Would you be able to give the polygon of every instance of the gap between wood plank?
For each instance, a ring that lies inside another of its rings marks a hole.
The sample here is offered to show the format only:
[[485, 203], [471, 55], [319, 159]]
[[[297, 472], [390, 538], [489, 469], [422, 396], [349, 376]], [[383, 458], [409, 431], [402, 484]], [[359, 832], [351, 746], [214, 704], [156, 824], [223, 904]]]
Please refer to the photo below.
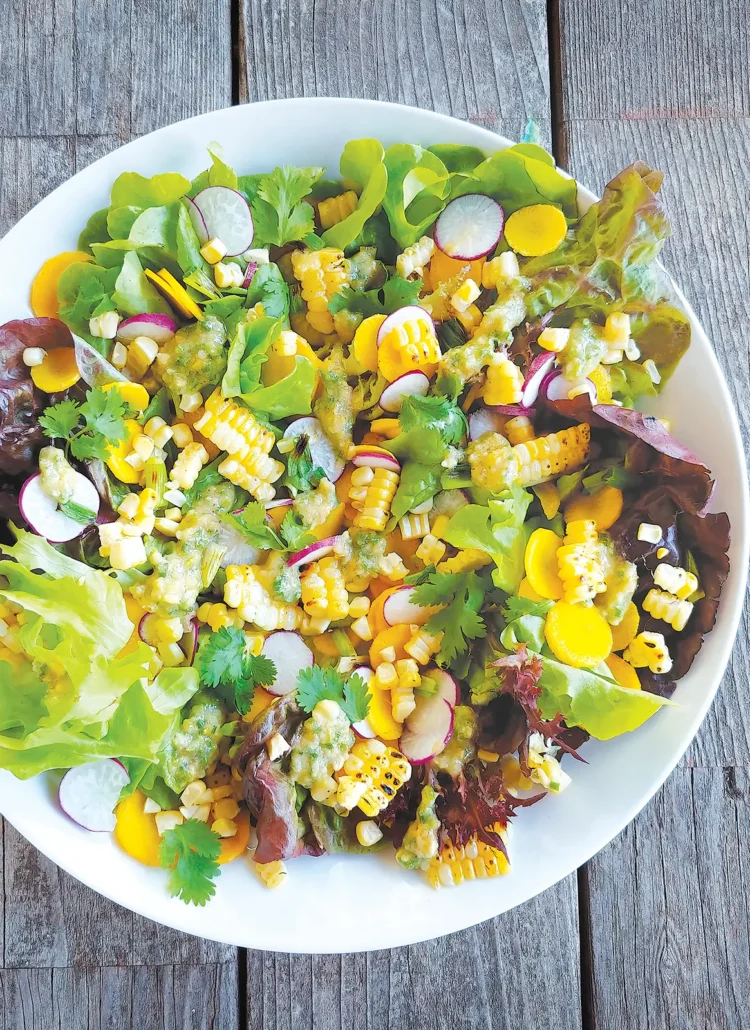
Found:
[[564, 168], [567, 162], [567, 154], [562, 130], [563, 114], [563, 102], [559, 0], [547, 0], [547, 21], [550, 100], [550, 124], [552, 151], [558, 165]]

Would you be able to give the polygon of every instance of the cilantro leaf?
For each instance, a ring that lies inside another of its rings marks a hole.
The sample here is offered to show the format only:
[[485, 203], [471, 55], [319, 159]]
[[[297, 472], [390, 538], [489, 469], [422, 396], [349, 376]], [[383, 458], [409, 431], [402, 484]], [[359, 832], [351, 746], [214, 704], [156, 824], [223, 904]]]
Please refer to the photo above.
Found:
[[277, 678], [277, 671], [275, 663], [264, 655], [258, 655], [246, 654], [244, 662], [243, 674], [245, 682], [241, 684], [236, 683], [234, 689], [234, 705], [238, 713], [244, 716], [249, 712], [253, 699], [256, 686], [271, 686]]
[[589, 495], [594, 494], [607, 485], [623, 491], [638, 484], [639, 476], [626, 468], [621, 464], [612, 464], [597, 472], [583, 478], [581, 483], [584, 493]]
[[78, 426], [80, 415], [80, 404], [70, 399], [66, 399], [53, 406], [47, 407], [38, 420], [44, 431], [46, 436], [53, 438], [67, 439]]
[[468, 425], [465, 415], [450, 397], [438, 396], [423, 396], [413, 395], [405, 398], [399, 416], [399, 423], [404, 432], [414, 429], [437, 429], [446, 444], [458, 444], [468, 431]]
[[369, 698], [366, 685], [359, 675], [354, 674], [346, 678], [333, 667], [312, 666], [301, 671], [298, 676], [297, 685], [297, 702], [303, 711], [310, 713], [318, 702], [324, 700], [332, 700], [339, 704], [350, 722], [354, 723], [366, 718], [369, 708]]
[[285, 516], [280, 527], [282, 537], [283, 537], [287, 548], [292, 551], [297, 551], [313, 542], [316, 537], [303, 524], [297, 513], [290, 509]]
[[98, 435], [81, 435], [70, 439], [69, 443], [71, 454], [77, 459], [83, 461], [90, 459], [98, 459], [105, 462], [109, 455], [109, 448], [105, 438], [97, 434]]
[[288, 455], [285, 481], [286, 485], [298, 492], [305, 492], [316, 488], [322, 479], [326, 477], [325, 470], [313, 463], [308, 443], [308, 438], [304, 433], [297, 438], [293, 449]]
[[301, 168], [285, 165], [261, 177], [258, 183], [256, 193], [252, 201], [252, 212], [257, 236], [267, 243], [283, 246], [288, 243], [302, 240], [309, 234], [314, 232], [314, 212], [312, 206], [303, 200], [311, 191], [313, 186], [323, 174], [324, 169], [316, 167]]
[[249, 501], [243, 509], [237, 514], [226, 513], [222, 515], [222, 520], [237, 530], [254, 546], [264, 549], [285, 549], [284, 542], [266, 518], [266, 511], [263, 505], [256, 501]]
[[204, 638], [198, 650], [195, 661], [202, 685], [217, 689], [235, 708], [241, 716], [249, 712], [256, 685], [269, 686], [278, 678], [275, 663], [263, 655], [252, 655], [247, 650], [247, 642], [243, 631], [235, 627], [224, 627]]
[[215, 894], [214, 880], [219, 873], [218, 859], [221, 851], [221, 841], [206, 823], [191, 818], [172, 829], [165, 832], [159, 846], [159, 860], [162, 867], [169, 871], [168, 887], [171, 895], [189, 903], [202, 906]]
[[426, 630], [431, 634], [443, 633], [441, 647], [436, 659], [439, 665], [449, 665], [461, 654], [467, 651], [471, 640], [485, 637], [488, 628], [479, 613], [483, 603], [486, 590], [482, 580], [474, 571], [462, 573], [433, 573], [428, 581], [416, 587], [412, 599], [421, 606], [440, 606], [439, 610], [430, 617], [425, 625]]
[[87, 392], [86, 399], [81, 407], [81, 411], [88, 431], [103, 436], [110, 442], [119, 442], [126, 439], [127, 433], [124, 421], [128, 414], [129, 406], [117, 389], [106, 391], [98, 386]]
[[407, 280], [397, 276], [392, 276], [381, 289], [361, 290], [346, 286], [331, 297], [328, 307], [333, 314], [346, 310], [368, 317], [375, 314], [389, 314], [404, 306], [415, 304], [419, 296], [422, 280]]
[[529, 615], [543, 617], [550, 611], [554, 604], [552, 600], [546, 600], [534, 601], [527, 598], [515, 596], [508, 596], [501, 613], [506, 623], [510, 623], [524, 616]]
[[396, 275], [389, 278], [383, 288], [383, 301], [384, 313], [391, 313], [402, 307], [416, 304], [418, 300], [422, 286], [421, 279], [408, 280]]

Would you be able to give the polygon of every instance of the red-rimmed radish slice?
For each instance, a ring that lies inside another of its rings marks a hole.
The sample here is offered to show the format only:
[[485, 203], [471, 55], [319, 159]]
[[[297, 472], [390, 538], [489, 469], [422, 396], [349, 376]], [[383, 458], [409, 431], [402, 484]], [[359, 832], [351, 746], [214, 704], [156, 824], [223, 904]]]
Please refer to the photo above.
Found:
[[409, 396], [419, 395], [423, 396], [427, 394], [430, 383], [429, 378], [422, 372], [418, 370], [412, 370], [403, 374], [385, 387], [380, 396], [379, 401], [380, 406], [385, 411], [392, 413], [400, 412], [404, 399]]
[[243, 196], [237, 191], [225, 186], [210, 186], [203, 190], [194, 198], [194, 202], [204, 219], [209, 238], [219, 238], [227, 248], [227, 256], [238, 256], [251, 246], [254, 235], [253, 221], [249, 206]]
[[185, 198], [189, 216], [200, 245], [202, 246], [209, 241], [209, 234], [205, 219], [198, 206], [192, 198]]
[[430, 678], [438, 682], [438, 692], [433, 696], [443, 698], [453, 709], [459, 703], [460, 695], [460, 691], [458, 683], [452, 675], [441, 669], [431, 669], [428, 674]]
[[337, 456], [318, 419], [312, 416], [306, 416], [297, 419], [286, 428], [283, 434], [285, 438], [297, 439], [303, 435], [307, 438], [307, 442], [313, 464], [322, 468], [330, 482], [335, 482], [342, 476], [346, 463]]
[[156, 633], [157, 616], [152, 613], [146, 613], [141, 618], [138, 625], [138, 634], [141, 640], [151, 646], [156, 647], [159, 642], [159, 638]]
[[75, 334], [73, 334], [76, 363], [83, 379], [89, 387], [100, 387], [112, 382], [128, 382], [132, 381], [122, 371], [116, 368], [90, 344]]
[[438, 609], [434, 607], [423, 607], [416, 604], [413, 600], [414, 588], [404, 584], [386, 598], [383, 608], [383, 616], [389, 626], [408, 624], [423, 625]]
[[[357, 736], [367, 739], [371, 739], [377, 736], [370, 724], [368, 718], [352, 724], [352, 728]], [[374, 674], [373, 670], [368, 666], [357, 666], [352, 671], [352, 675], [358, 675], [366, 685], [369, 684]]]
[[115, 759], [102, 759], [77, 766], [67, 771], [61, 780], [58, 792], [58, 799], [61, 809], [74, 821], [87, 830], [98, 832], [111, 832], [115, 827], [116, 820], [114, 811], [123, 790], [130, 780], [129, 774], [123, 765]]
[[249, 288], [252, 282], [252, 280], [259, 266], [254, 262], [249, 262], [246, 268], [244, 278], [242, 284], [242, 288]]
[[553, 368], [556, 358], [555, 353], [543, 353], [536, 356], [532, 361], [523, 384], [521, 403], [524, 408], [531, 408], [537, 400], [540, 388], [547, 375]]
[[297, 552], [289, 557], [286, 564], [291, 568], [297, 568], [326, 556], [333, 551], [340, 538], [338, 535], [315, 542]]
[[418, 697], [415, 708], [404, 724], [404, 729], [399, 742], [399, 748], [406, 758], [414, 765], [426, 764], [442, 752], [450, 739], [453, 730], [454, 710], [446, 700], [438, 695], [427, 698]]
[[592, 405], [597, 403], [597, 392], [595, 384], [587, 378], [571, 380], [559, 373], [550, 378], [546, 385], [546, 398], [551, 402], [571, 399], [570, 392], [582, 388], [590, 395]]
[[435, 244], [442, 252], [455, 259], [472, 261], [484, 256], [495, 248], [501, 237], [505, 220], [503, 210], [498, 203], [483, 194], [467, 194], [450, 202], [436, 220], [434, 235]]
[[434, 322], [428, 313], [421, 307], [417, 305], [409, 305], [399, 309], [388, 316], [381, 325], [377, 334], [377, 345], [380, 346], [384, 339], [395, 329], [409, 322], [418, 321], [422, 323], [427, 331], [435, 333]]
[[[49, 497], [42, 488], [41, 474], [37, 473], [24, 482], [19, 495], [19, 508], [24, 519], [32, 531], [54, 544], [67, 542], [82, 535], [87, 526], [69, 517], [60, 511], [56, 501]], [[71, 501], [93, 512], [94, 516], [98, 515], [100, 504], [100, 497], [93, 483], [86, 476], [74, 471], [75, 481]]]
[[281, 696], [292, 692], [297, 686], [297, 677], [303, 669], [311, 667], [314, 663], [314, 655], [297, 632], [281, 630], [270, 633], [265, 639], [261, 653], [275, 664], [277, 677], [273, 684], [265, 687], [266, 691], [275, 696]]
[[282, 498], [267, 502], [265, 505], [266, 512], [280, 507], [290, 507], [294, 503], [292, 498]]
[[471, 413], [468, 418], [469, 432], [469, 439], [473, 441], [478, 439], [488, 432], [501, 433], [506, 421], [495, 408], [490, 409], [485, 407], [477, 410]]
[[221, 561], [221, 567], [226, 568], [232, 565], [254, 565], [261, 556], [261, 550], [251, 545], [243, 534], [229, 523], [222, 520], [217, 533], [217, 544], [226, 549]]
[[353, 464], [358, 467], [383, 468], [395, 472], [400, 472], [400, 464], [394, 455], [382, 448], [367, 446], [360, 446], [355, 448], [351, 458]]
[[174, 336], [177, 326], [175, 320], [168, 315], [160, 313], [143, 313], [128, 318], [120, 322], [117, 331], [118, 338], [125, 342], [131, 342], [139, 336], [147, 336], [159, 344], [164, 344]]

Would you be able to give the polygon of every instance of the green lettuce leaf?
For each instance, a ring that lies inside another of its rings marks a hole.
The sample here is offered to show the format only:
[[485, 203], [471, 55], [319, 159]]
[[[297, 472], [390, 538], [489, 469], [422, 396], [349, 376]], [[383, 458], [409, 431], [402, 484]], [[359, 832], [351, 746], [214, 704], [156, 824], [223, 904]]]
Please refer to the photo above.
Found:
[[250, 308], [260, 302], [263, 306], [264, 314], [275, 319], [288, 317], [290, 309], [290, 298], [289, 289], [277, 264], [272, 262], [258, 266], [247, 292], [246, 306]]
[[360, 190], [357, 208], [349, 216], [327, 230], [321, 235], [326, 246], [342, 249], [349, 246], [363, 231], [366, 222], [376, 211], [383, 202], [388, 182], [388, 175], [384, 162], [384, 149], [379, 141], [371, 139], [349, 141], [345, 146], [340, 161], [340, 171], [343, 179], [350, 181]]
[[312, 407], [312, 397], [316, 380], [315, 370], [311, 362], [306, 358], [298, 355], [295, 360], [295, 368], [288, 376], [273, 385], [260, 388], [252, 392], [242, 394], [242, 400], [252, 410], [265, 413], [269, 418], [274, 420], [294, 415], [310, 414]]
[[208, 185], [213, 186], [224, 186], [236, 190], [238, 186], [238, 178], [236, 173], [231, 166], [226, 163], [223, 159], [223, 149], [219, 143], [215, 142], [210, 142], [207, 148], [212, 160], [212, 164], [208, 172]]
[[172, 309], [146, 277], [137, 254], [131, 251], [125, 254], [121, 270], [116, 280], [113, 299], [119, 311], [126, 315], [157, 312], [172, 315]]
[[170, 204], [178, 200], [190, 190], [190, 181], [178, 173], [164, 173], [148, 178], [134, 172], [124, 172], [114, 182], [111, 193], [111, 207], [131, 207], [145, 208]]
[[[538, 146], [527, 144], [521, 144], [499, 151], [475, 166], [468, 175], [454, 181], [453, 196], [477, 192], [491, 196], [502, 205], [507, 215], [523, 207], [535, 204], [554, 204], [560, 207], [569, 219], [577, 215], [577, 187], [576, 182], [556, 169], [553, 160]], [[545, 155], [545, 160], [540, 160], [539, 150]]]
[[450, 190], [450, 173], [439, 157], [417, 145], [411, 144], [394, 144], [385, 151], [384, 161], [387, 172], [387, 186], [383, 202], [383, 207], [388, 217], [392, 235], [402, 249], [415, 243], [433, 223], [445, 206]]
[[232, 397], [252, 391], [260, 382], [261, 368], [266, 359], [270, 347], [278, 335], [283, 326], [281, 319], [263, 316], [251, 322], [241, 321], [235, 326], [228, 353], [227, 368], [222, 381], [222, 394], [226, 397]]
[[491, 556], [496, 566], [493, 575], [493, 581], [496, 586], [508, 593], [515, 594], [524, 575], [524, 557], [527, 535], [524, 525], [525, 516], [533, 497], [530, 492], [518, 487], [514, 487], [502, 495], [488, 500], [487, 505], [470, 504], [460, 509], [452, 517], [444, 533], [444, 539], [457, 548], [474, 548], [484, 551]]
[[103, 208], [91, 214], [85, 227], [79, 236], [77, 243], [77, 250], [91, 253], [91, 245], [94, 243], [105, 242], [109, 237], [107, 229], [108, 208]]

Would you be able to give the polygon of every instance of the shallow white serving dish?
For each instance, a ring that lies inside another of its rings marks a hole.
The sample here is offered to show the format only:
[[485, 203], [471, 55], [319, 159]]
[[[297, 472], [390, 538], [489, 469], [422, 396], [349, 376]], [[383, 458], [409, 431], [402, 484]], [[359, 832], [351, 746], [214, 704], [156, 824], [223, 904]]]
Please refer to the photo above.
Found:
[[[21, 782], [0, 771], [0, 812], [45, 855], [98, 892], [135, 911], [181, 930], [243, 947], [313, 953], [368, 950], [409, 944], [461, 929], [501, 913], [543, 891], [589, 859], [638, 813], [673, 769], [699, 727], [720, 682], [739, 623], [748, 562], [748, 509], [746, 472], [736, 416], [712, 347], [690, 308], [693, 344], [658, 403], [658, 412], [672, 421], [674, 434], [711, 466], [718, 482], [714, 510], [727, 510], [732, 524], [731, 572], [723, 593], [717, 624], [674, 697], [681, 707], [663, 710], [637, 732], [605, 744], [593, 742], [584, 747], [588, 765], [575, 765], [573, 784], [564, 794], [518, 814], [511, 836], [512, 873], [507, 877], [434, 892], [419, 876], [398, 869], [391, 854], [300, 859], [291, 864], [289, 881], [281, 891], [268, 892], [242, 859], [223, 869], [216, 897], [204, 909], [188, 906], [167, 896], [164, 873], [141, 866], [120, 851], [108, 834], [89, 833], [72, 823], [57, 806], [52, 776]], [[28, 288], [44, 258], [74, 248], [79, 231], [93, 211], [106, 205], [112, 180], [124, 170], [148, 174], [176, 169], [191, 177], [207, 165], [206, 143], [221, 141], [227, 160], [242, 173], [266, 171], [281, 163], [326, 165], [336, 175], [342, 145], [353, 137], [376, 136], [386, 144], [400, 142], [473, 144], [490, 153], [510, 143], [482, 128], [422, 110], [371, 101], [338, 99], [291, 99], [237, 107], [190, 119], [140, 138], [86, 168], [46, 198], [0, 241], [2, 280], [0, 322], [29, 315]], [[595, 198], [581, 190], [584, 207]]]

